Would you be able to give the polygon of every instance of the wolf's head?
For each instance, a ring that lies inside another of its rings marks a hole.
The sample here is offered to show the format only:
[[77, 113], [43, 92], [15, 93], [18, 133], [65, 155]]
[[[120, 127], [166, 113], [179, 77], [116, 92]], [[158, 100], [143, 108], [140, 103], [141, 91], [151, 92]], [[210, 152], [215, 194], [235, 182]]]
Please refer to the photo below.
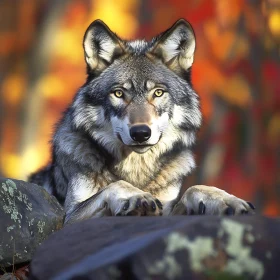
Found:
[[88, 74], [87, 82], [81, 89], [76, 97], [73, 107], [74, 111], [74, 121], [77, 128], [83, 128], [96, 140], [111, 152], [116, 153], [123, 149], [139, 153], [143, 153], [156, 146], [162, 152], [179, 143], [188, 147], [194, 142], [194, 133], [201, 123], [201, 117], [198, 98], [191, 86], [190, 79], [190, 69], [193, 62], [195, 47], [195, 37], [191, 26], [187, 21], [180, 19], [172, 27], [155, 38], [150, 42], [142, 41], [124, 41], [118, 37], [100, 20], [94, 21], [88, 28], [85, 34], [83, 43]]

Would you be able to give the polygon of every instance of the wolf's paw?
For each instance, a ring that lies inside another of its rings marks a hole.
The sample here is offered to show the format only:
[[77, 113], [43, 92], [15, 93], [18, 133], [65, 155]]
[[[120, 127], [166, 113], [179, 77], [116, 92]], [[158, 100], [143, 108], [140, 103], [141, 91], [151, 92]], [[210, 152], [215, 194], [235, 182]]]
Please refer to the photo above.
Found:
[[173, 210], [174, 214], [183, 214], [183, 210], [187, 215], [192, 215], [196, 214], [201, 215], [232, 215], [249, 214], [253, 214], [255, 208], [251, 202], [247, 202], [228, 193], [222, 190], [215, 187], [206, 186], [202, 185], [197, 185], [188, 189], [184, 194], [181, 199], [181, 200]]
[[162, 205], [160, 201], [152, 196], [150, 193], [144, 192], [141, 190], [124, 181], [119, 181], [113, 184], [108, 186], [111, 190], [105, 202], [106, 207], [111, 210], [112, 215], [119, 216], [157, 216], [162, 214]]

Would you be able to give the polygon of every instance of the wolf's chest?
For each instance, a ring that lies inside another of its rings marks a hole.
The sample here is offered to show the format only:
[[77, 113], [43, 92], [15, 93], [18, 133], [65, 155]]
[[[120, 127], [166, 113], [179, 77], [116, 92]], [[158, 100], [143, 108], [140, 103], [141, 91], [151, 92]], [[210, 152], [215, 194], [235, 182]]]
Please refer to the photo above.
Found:
[[156, 159], [150, 156], [135, 154], [137, 153], [133, 153], [127, 157], [114, 167], [114, 171], [119, 177], [119, 178], [128, 182], [135, 186], [144, 190], [147, 185], [152, 181], [153, 181], [160, 170], [160, 164], [156, 160]]

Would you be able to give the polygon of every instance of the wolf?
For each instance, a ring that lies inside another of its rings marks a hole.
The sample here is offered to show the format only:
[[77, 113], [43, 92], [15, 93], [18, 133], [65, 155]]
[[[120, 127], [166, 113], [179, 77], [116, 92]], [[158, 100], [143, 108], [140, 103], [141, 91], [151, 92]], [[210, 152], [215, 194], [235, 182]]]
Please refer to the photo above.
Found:
[[252, 203], [243, 200], [215, 187], [198, 185], [188, 188], [184, 194], [180, 196], [183, 180], [195, 167], [195, 161], [192, 152], [192, 148], [196, 140], [196, 132], [200, 128], [202, 120], [199, 97], [192, 87], [191, 78], [191, 67], [193, 63], [196, 43], [193, 29], [187, 20], [180, 19], [167, 30], [150, 41], [140, 40], [128, 41], [122, 39], [112, 32], [106, 24], [100, 20], [96, 20], [90, 24], [84, 35], [83, 45], [87, 71], [87, 78], [85, 83], [79, 90], [57, 126], [52, 141], [52, 161], [48, 166], [31, 176], [29, 181], [43, 186], [46, 190], [57, 198], [64, 207], [66, 212], [65, 223], [72, 223], [95, 216], [128, 216], [193, 214], [228, 215], [253, 213], [255, 208]]

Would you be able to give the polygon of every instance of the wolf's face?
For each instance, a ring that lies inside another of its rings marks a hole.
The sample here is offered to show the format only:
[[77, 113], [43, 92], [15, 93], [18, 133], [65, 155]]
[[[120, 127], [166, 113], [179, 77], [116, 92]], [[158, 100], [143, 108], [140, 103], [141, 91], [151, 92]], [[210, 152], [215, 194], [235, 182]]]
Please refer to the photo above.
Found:
[[187, 145], [194, 141], [193, 132], [200, 126], [201, 118], [198, 99], [190, 84], [190, 68], [192, 64], [195, 45], [194, 35], [191, 27], [185, 20], [180, 20], [169, 29], [150, 42], [140, 41], [123, 41], [110, 31], [108, 27], [100, 21], [96, 21], [91, 24], [86, 32], [84, 39], [84, 47], [89, 76], [86, 84], [80, 91], [74, 103], [74, 111], [76, 128], [82, 127], [86, 129], [95, 140], [107, 145], [109, 150], [115, 150], [121, 147], [140, 153], [144, 153], [154, 146], [161, 142], [165, 145], [172, 145], [179, 140]]

